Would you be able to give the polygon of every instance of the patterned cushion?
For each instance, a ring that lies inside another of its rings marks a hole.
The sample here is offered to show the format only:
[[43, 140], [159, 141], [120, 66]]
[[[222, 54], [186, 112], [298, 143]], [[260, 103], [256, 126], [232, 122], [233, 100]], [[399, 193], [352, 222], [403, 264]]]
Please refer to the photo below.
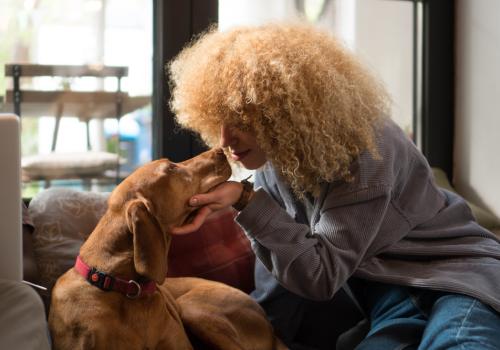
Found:
[[253, 273], [255, 258], [249, 242], [240, 226], [235, 223], [234, 219], [236, 212], [227, 210], [214, 217], [209, 218], [198, 231], [185, 235], [173, 236], [169, 257], [169, 267], [168, 276], [174, 277], [187, 276], [194, 276], [222, 282], [240, 289], [248, 293], [254, 289], [254, 282]]
[[47, 292], [41, 293], [47, 305], [50, 294], [50, 290], [59, 276], [72, 267], [81, 245], [92, 231], [100, 217], [105, 213], [107, 194], [91, 192], [83, 192], [61, 188], [50, 188], [41, 192], [31, 200], [29, 207], [29, 214], [34, 225], [33, 239], [34, 253], [40, 276], [40, 284], [48, 288]]

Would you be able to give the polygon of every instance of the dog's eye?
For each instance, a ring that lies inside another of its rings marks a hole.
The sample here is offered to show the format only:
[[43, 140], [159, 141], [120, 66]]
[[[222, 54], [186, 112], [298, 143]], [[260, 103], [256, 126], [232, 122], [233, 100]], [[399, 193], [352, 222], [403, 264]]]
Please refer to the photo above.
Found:
[[178, 169], [178, 165], [174, 163], [163, 162], [155, 169], [155, 173], [160, 175], [167, 174]]
[[167, 171], [174, 171], [179, 169], [179, 166], [175, 163], [170, 163], [167, 169]]

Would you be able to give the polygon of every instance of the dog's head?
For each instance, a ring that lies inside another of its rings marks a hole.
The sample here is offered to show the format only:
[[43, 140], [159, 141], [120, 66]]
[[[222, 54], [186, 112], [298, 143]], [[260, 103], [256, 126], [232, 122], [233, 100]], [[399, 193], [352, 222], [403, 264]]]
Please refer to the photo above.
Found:
[[176, 163], [163, 159], [151, 162], [139, 168], [130, 175], [111, 193], [108, 203], [109, 210], [119, 215], [123, 215], [129, 231], [133, 235], [134, 257], [134, 263], [137, 273], [161, 283], [164, 279], [167, 268], [167, 253], [170, 243], [170, 237], [169, 232], [172, 227], [184, 224], [193, 216], [194, 210], [188, 203], [191, 196], [208, 191], [215, 186], [227, 180], [231, 174], [231, 168], [222, 150], [214, 149], [201, 154], [184, 162]]

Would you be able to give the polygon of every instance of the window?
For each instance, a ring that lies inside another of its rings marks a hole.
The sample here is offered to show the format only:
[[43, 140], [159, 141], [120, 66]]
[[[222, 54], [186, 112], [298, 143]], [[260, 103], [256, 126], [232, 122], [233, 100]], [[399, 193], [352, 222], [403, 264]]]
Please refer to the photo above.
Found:
[[[102, 119], [89, 114], [89, 138], [92, 150], [120, 154], [119, 173], [117, 177], [108, 170], [88, 181], [76, 178], [51, 180], [50, 186], [68, 186], [108, 192], [122, 178], [137, 166], [150, 160], [152, 156], [152, 114], [151, 110], [153, 41], [152, 36], [152, 1], [130, 0], [5, 0], [0, 3], [2, 18], [0, 25], [0, 111], [13, 111], [13, 103], [7, 99], [7, 90], [13, 89], [13, 78], [4, 74], [4, 67], [8, 64], [26, 64], [66, 66], [124, 67], [128, 73], [121, 80], [121, 89], [134, 104], [128, 109], [125, 102], [119, 124], [117, 118]], [[53, 153], [87, 152], [86, 125], [82, 121], [83, 116], [67, 107], [60, 120], [56, 149], [52, 149], [55, 120], [53, 113], [28, 113], [27, 102], [21, 101], [22, 141], [22, 158]], [[39, 91], [66, 89], [82, 92], [114, 92], [117, 88], [117, 79], [112, 78], [98, 79], [94, 77], [77, 78], [44, 76], [23, 79], [21, 74], [21, 90], [29, 89]], [[23, 184], [23, 197], [31, 197], [47, 185], [47, 181], [33, 181], [29, 180]]]

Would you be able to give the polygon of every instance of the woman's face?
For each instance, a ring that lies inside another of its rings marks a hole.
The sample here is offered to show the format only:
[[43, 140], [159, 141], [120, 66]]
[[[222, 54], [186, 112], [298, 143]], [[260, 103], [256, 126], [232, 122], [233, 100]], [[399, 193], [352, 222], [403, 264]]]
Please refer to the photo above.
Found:
[[224, 148], [228, 148], [231, 154], [232, 159], [241, 163], [246, 169], [253, 170], [263, 166], [267, 160], [264, 152], [258, 145], [254, 132], [250, 131], [243, 131], [237, 128], [224, 125], [221, 128], [220, 146]]

